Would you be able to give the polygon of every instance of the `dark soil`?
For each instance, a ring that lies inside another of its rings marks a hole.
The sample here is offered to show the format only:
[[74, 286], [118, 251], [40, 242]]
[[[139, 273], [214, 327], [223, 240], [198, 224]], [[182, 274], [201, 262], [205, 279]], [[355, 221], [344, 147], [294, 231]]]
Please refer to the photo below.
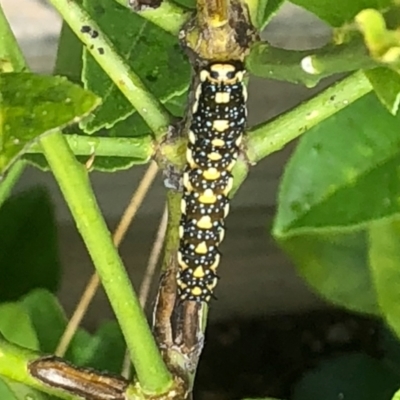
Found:
[[304, 373], [322, 361], [338, 355], [354, 352], [362, 352], [378, 359], [381, 355], [378, 337], [379, 320], [335, 310], [325, 310], [312, 313], [269, 317], [263, 320], [245, 321], [231, 321], [209, 326], [207, 332], [207, 339], [196, 379], [194, 398], [198, 400], [232, 400], [253, 397], [271, 397], [289, 400], [294, 385]]

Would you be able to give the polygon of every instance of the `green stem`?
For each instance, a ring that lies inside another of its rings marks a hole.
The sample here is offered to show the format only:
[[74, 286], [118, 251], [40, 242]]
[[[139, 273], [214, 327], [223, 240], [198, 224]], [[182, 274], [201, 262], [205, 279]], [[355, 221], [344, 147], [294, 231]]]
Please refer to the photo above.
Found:
[[42, 383], [30, 374], [27, 367], [29, 363], [37, 359], [39, 355], [33, 351], [22, 348], [12, 344], [0, 337], [0, 375], [17, 382], [22, 383], [30, 387], [66, 400], [79, 400], [81, 397], [71, 395], [62, 390], [50, 388], [49, 386]]
[[[170, 124], [170, 114], [157, 98], [153, 96], [138, 76], [132, 70], [124, 58], [117, 54], [113, 45], [97, 24], [84, 9], [80, 4], [70, 0], [50, 0], [51, 4], [55, 7], [74, 32], [101, 67], [112, 80], [142, 117], [157, 137], [162, 136], [165, 132], [166, 127]], [[87, 26], [98, 32], [98, 36], [94, 37], [86, 32], [82, 27]]]
[[0, 207], [9, 196], [14, 186], [20, 177], [23, 172], [25, 168], [26, 164], [23, 160], [17, 160], [11, 167], [6, 174], [0, 185]]
[[249, 131], [247, 136], [246, 151], [247, 157], [250, 163], [256, 163], [270, 154], [281, 149], [287, 144], [332, 115], [349, 105], [372, 90], [371, 84], [362, 72], [357, 72], [328, 88], [313, 98], [301, 104], [292, 110], [280, 116], [269, 122], [261, 124]]
[[[133, 158], [137, 164], [143, 164], [149, 162], [154, 152], [153, 142], [150, 136], [146, 136], [137, 138], [127, 138], [86, 136], [75, 134], [68, 134], [64, 136], [70, 148], [75, 155], [84, 155], [89, 156], [93, 154], [96, 156], [122, 157]], [[33, 143], [31, 147], [26, 152], [32, 154], [42, 153], [42, 149], [39, 143]]]
[[254, 26], [259, 28], [258, 14], [259, 12], [260, 0], [244, 0], [244, 1], [247, 5], [249, 10], [250, 16], [251, 21]]
[[[176, 36], [179, 32], [183, 24], [186, 22], [190, 15], [190, 12], [173, 2], [168, 0], [163, 0], [159, 8], [153, 9], [149, 9], [138, 12], [138, 15], [153, 23], [168, 32]], [[128, 0], [114, 0], [123, 6], [128, 7]]]
[[[4, 68], [5, 70], [9, 69], [13, 71], [20, 72], [26, 70], [27, 66], [23, 55], [10, 27], [0, 4], [0, 71]], [[10, 193], [15, 184], [23, 172], [26, 164], [22, 161], [17, 161], [10, 169], [4, 179], [0, 184], [0, 207]]]
[[0, 64], [8, 62], [12, 66], [12, 70], [16, 72], [21, 72], [27, 70], [27, 65], [25, 59], [21, 50], [14, 36], [0, 4]]
[[84, 167], [77, 162], [64, 137], [59, 133], [54, 133], [42, 138], [40, 142], [47, 160], [60, 186], [61, 190], [77, 224], [78, 229], [84, 240], [120, 325], [129, 349], [134, 367], [143, 390], [148, 393], [162, 393], [170, 387], [172, 383], [171, 376], [163, 362], [138, 299], [132, 289], [130, 282], [103, 218], [91, 188], [87, 172]]

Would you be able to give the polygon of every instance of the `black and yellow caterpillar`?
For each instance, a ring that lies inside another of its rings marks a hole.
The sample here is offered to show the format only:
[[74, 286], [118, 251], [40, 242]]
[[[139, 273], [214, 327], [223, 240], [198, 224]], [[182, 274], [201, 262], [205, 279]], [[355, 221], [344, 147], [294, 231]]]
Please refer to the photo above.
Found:
[[243, 80], [245, 72], [242, 62], [238, 61], [209, 63], [198, 71], [199, 83], [195, 91], [195, 99], [192, 110], [192, 116], [188, 136], [188, 145], [186, 155], [187, 163], [183, 175], [183, 183], [184, 191], [181, 204], [182, 215], [179, 228], [180, 244], [178, 254], [179, 269], [177, 275], [178, 296], [182, 300], [203, 301], [208, 302], [213, 296], [213, 291], [218, 281], [216, 270], [220, 261], [219, 245], [223, 239], [225, 230], [224, 221], [229, 211], [229, 202], [228, 195], [232, 187], [233, 179], [231, 171], [238, 157], [241, 142], [246, 125], [247, 113], [246, 105], [247, 93]]

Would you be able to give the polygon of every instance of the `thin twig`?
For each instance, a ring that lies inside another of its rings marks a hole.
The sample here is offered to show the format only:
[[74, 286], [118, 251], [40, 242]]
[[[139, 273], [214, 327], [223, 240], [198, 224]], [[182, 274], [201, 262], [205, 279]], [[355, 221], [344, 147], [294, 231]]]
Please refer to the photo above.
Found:
[[[149, 295], [151, 285], [154, 275], [160, 256], [164, 242], [167, 227], [168, 217], [168, 209], [166, 205], [162, 216], [160, 222], [149, 258], [144, 277], [141, 283], [139, 294], [139, 300], [142, 307], [144, 309], [147, 303]], [[122, 371], [121, 375], [129, 380], [131, 370], [131, 366], [130, 357], [127, 349], [124, 358]]]
[[144, 309], [147, 303], [150, 290], [151, 284], [157, 264], [159, 260], [162, 249], [164, 242], [166, 231], [168, 219], [168, 212], [167, 207], [165, 207], [158, 229], [154, 243], [149, 258], [148, 263], [144, 277], [140, 288], [139, 295], [139, 299], [141, 304]]
[[[121, 218], [121, 219], [113, 235], [113, 240], [116, 247], [118, 247], [122, 241], [143, 200], [156, 176], [158, 169], [157, 164], [153, 161], [145, 173], [137, 189], [134, 193], [129, 204]], [[63, 356], [67, 350], [70, 343], [86, 312], [100, 284], [100, 281], [97, 273], [94, 273], [90, 279], [85, 289], [61, 338], [55, 353], [58, 356]]]

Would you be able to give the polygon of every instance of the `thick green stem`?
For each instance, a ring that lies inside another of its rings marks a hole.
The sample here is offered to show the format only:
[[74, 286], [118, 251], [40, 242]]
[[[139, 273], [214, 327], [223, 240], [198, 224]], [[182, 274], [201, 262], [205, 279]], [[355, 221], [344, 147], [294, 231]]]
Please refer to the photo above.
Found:
[[59, 132], [43, 137], [40, 142], [47, 160], [60, 186], [62, 192], [68, 204], [96, 268], [122, 330], [140, 383], [144, 391], [150, 393], [161, 393], [168, 389], [172, 383], [171, 376], [163, 362], [138, 299], [132, 289], [130, 282], [103, 218], [91, 188], [87, 172], [83, 166], [77, 162], [64, 137]]
[[[177, 36], [182, 26], [187, 20], [190, 15], [190, 12], [169, 0], [163, 0], [159, 8], [153, 9], [149, 9], [138, 12], [139, 15], [144, 18], [158, 26], [168, 32]], [[114, 0], [124, 6], [128, 7], [128, 0]]]
[[[137, 138], [126, 138], [86, 136], [75, 134], [69, 134], [64, 136], [70, 148], [75, 155], [84, 155], [89, 156], [93, 154], [96, 156], [125, 157], [134, 159], [137, 164], [143, 164], [148, 162], [152, 156], [154, 151], [153, 142], [150, 136], [146, 136]], [[42, 148], [38, 143], [34, 143], [26, 152], [33, 154], [42, 153]]]
[[349, 105], [372, 90], [371, 84], [362, 72], [357, 72], [325, 90], [313, 98], [301, 104], [292, 110], [266, 123], [261, 124], [248, 132], [246, 144], [246, 152], [248, 160], [252, 163], [256, 163], [270, 154], [281, 149], [287, 144], [332, 115]]
[[[141, 80], [132, 70], [124, 58], [117, 54], [113, 45], [97, 24], [83, 8], [79, 4], [74, 1], [68, 0], [50, 0], [51, 4], [56, 8], [77, 36], [84, 44], [93, 57], [121, 91], [150, 127], [157, 137], [163, 135], [167, 126], [170, 124], [170, 114], [157, 98], [153, 96]], [[98, 36], [91, 35], [82, 27], [88, 27], [93, 31], [97, 31]]]
[[23, 160], [19, 160], [13, 164], [2, 181], [0, 185], [0, 208], [3, 203], [9, 196], [14, 186], [18, 180], [25, 169], [26, 164]]

